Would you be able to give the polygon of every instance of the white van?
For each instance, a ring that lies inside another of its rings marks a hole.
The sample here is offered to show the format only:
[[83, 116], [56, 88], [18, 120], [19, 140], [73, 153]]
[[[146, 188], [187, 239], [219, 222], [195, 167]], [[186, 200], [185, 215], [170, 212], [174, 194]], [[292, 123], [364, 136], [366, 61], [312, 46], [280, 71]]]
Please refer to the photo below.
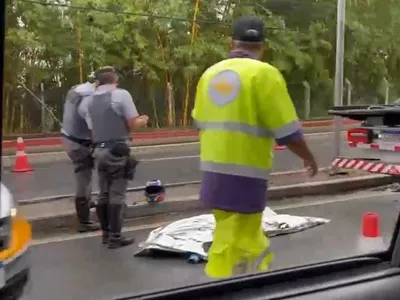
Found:
[[17, 204], [14, 202], [11, 192], [0, 182], [0, 299], [16, 300], [22, 297], [24, 289], [28, 281], [30, 268], [29, 249], [32, 237], [31, 226], [18, 210]]

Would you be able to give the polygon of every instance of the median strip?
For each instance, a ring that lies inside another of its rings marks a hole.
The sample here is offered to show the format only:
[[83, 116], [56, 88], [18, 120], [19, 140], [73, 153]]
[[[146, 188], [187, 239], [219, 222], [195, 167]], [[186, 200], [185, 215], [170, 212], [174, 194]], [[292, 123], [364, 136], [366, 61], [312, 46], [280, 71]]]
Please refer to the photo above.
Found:
[[[346, 175], [334, 176], [330, 176], [328, 170], [323, 170], [315, 177], [310, 179], [304, 172], [300, 171], [277, 173], [272, 175], [270, 188], [268, 192], [268, 199], [272, 202], [294, 197], [341, 193], [380, 186], [392, 183], [394, 179], [390, 176], [382, 175], [371, 175], [367, 173], [357, 172], [353, 172]], [[198, 192], [200, 185], [198, 182], [189, 182], [185, 183], [179, 183], [167, 188], [167, 196], [165, 201], [157, 204], [148, 204], [144, 199], [143, 192], [140, 187], [128, 194], [128, 208], [125, 215], [127, 219], [149, 218], [149, 217], [157, 219], [157, 215], [162, 215], [183, 212], [202, 210], [202, 206], [198, 199]], [[76, 221], [73, 202], [71, 195], [59, 195], [51, 198], [25, 200], [19, 208], [21, 212], [31, 223], [35, 234], [41, 235], [45, 233], [53, 233], [60, 229], [69, 231], [73, 230]], [[94, 210], [91, 217], [95, 218]]]

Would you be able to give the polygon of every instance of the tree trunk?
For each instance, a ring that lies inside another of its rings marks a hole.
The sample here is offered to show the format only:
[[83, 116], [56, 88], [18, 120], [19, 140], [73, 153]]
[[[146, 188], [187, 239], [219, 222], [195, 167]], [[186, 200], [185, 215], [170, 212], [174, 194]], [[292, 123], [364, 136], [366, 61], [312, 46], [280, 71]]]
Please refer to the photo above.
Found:
[[[165, 98], [167, 110], [167, 125], [170, 126], [174, 126], [175, 121], [174, 118], [175, 113], [173, 104], [171, 101], [170, 91], [171, 83], [171, 79], [168, 70], [166, 70], [165, 77]], [[160, 31], [156, 29], [157, 38], [162, 57], [164, 62], [167, 63], [167, 61], [165, 53], [165, 49], [166, 45], [163, 44], [163, 42]]]
[[78, 67], [79, 77], [80, 83], [83, 83], [83, 54], [81, 42], [82, 40], [82, 32], [80, 20], [77, 25], [77, 30], [78, 48], [79, 46], [78, 53]]
[[168, 126], [175, 126], [175, 108], [173, 96], [173, 87], [171, 82], [168, 77], [167, 75], [166, 78], [166, 94], [168, 109]]
[[20, 120], [19, 125], [19, 133], [23, 133], [24, 125], [24, 107], [22, 103], [20, 105], [20, 117], [19, 122]]
[[10, 123], [9, 113], [10, 101], [9, 89], [8, 88], [6, 92], [5, 90], [5, 104], [4, 109], [3, 124], [3, 132], [5, 133], [9, 133]]
[[[188, 122], [188, 116], [189, 100], [190, 96], [191, 78], [190, 73], [186, 81], [186, 90], [184, 102], [183, 113], [183, 118], [182, 122], [184, 127], [186, 127]], [[196, 31], [196, 24], [197, 18], [200, 2], [200, 0], [196, 0], [194, 10], [192, 25], [191, 34], [191, 41], [190, 46], [193, 47], [194, 39], [195, 41]]]
[[9, 121], [10, 127], [9, 125], [10, 131], [9, 133], [13, 133], [14, 132], [15, 124], [16, 126], [15, 121], [15, 117], [16, 105], [15, 101], [12, 101], [12, 108], [11, 117]]

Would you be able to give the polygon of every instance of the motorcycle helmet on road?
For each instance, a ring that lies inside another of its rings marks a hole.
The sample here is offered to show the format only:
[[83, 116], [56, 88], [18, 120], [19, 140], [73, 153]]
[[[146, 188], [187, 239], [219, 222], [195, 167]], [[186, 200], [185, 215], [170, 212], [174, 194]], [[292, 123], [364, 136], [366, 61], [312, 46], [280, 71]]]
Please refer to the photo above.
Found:
[[162, 184], [160, 180], [152, 180], [147, 182], [145, 189], [145, 194], [146, 200], [149, 204], [151, 203], [155, 203], [163, 201], [165, 198], [165, 188]]

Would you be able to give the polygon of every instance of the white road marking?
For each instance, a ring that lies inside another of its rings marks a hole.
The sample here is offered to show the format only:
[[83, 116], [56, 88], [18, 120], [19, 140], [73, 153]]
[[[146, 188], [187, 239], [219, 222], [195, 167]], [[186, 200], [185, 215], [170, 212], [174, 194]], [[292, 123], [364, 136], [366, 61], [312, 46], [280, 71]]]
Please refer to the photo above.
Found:
[[[135, 150], [135, 151], [139, 150], [156, 149], [154, 148], [158, 149], [164, 147], [172, 147], [170, 148], [177, 147], [183, 147], [193, 145], [197, 145], [200, 143], [198, 142], [187, 142], [183, 143], [165, 144], [154, 145], [142, 146], [135, 146], [130, 148]], [[48, 152], [34, 153], [30, 153], [29, 156], [35, 156], [52, 155], [56, 153], [65, 153], [62, 151], [58, 152]], [[14, 155], [5, 155], [7, 156], [2, 156], [5, 157], [14, 157]]]
[[[101, 236], [101, 232], [97, 230], [97, 232], [86, 233], [74, 234], [66, 234], [63, 236], [58, 236], [47, 238], [40, 239], [36, 239], [32, 240], [31, 245], [38, 245], [54, 243], [62, 242], [72, 240], [77, 240], [86, 238], [91, 237]], [[174, 221], [164, 221], [166, 222], [162, 222], [144, 225], [134, 226], [127, 227], [123, 228], [122, 232], [132, 232], [144, 230], [153, 229], [163, 226], [164, 226]], [[135, 241], [138, 242], [140, 241]]]
[[[142, 162], [149, 162], [166, 161], [173, 160], [200, 158], [200, 155], [184, 155], [182, 156], [167, 157], [163, 157], [144, 159], [138, 159]], [[147, 146], [135, 147], [135, 149], [146, 149], [159, 148], [164, 146], [169, 147], [183, 147], [191, 145], [197, 145], [200, 143], [198, 142], [191, 142], [189, 143], [171, 144], [163, 145]], [[305, 134], [305, 136], [312, 136], [310, 137], [317, 136], [332, 135], [332, 133], [330, 132], [327, 132], [323, 133], [317, 133]]]
[[[317, 136], [328, 135], [333, 135], [334, 132], [321, 132], [317, 133], [305, 133], [304, 136], [309, 137]], [[343, 134], [347, 131], [342, 131], [341, 134]]]
[[[186, 142], [184, 143], [165, 144], [157, 145], [141, 146], [133, 147], [134, 151], [143, 153], [143, 149], [144, 150], [158, 149], [163, 147], [170, 148], [175, 148], [179, 147], [180, 148], [193, 145], [199, 145], [199, 142]], [[144, 159], [139, 160], [143, 162], [148, 162], [167, 161], [172, 160], [187, 159], [198, 158], [200, 155], [183, 155], [185, 156], [165, 157], [152, 158]], [[315, 133], [305, 134], [306, 138], [307, 137], [328, 136], [334, 134], [331, 132], [323, 132], [321, 133]], [[41, 157], [45, 155], [54, 155], [55, 152], [46, 152], [42, 153], [30, 153], [29, 156], [32, 157]], [[16, 155], [8, 155], [2, 157], [5, 159], [7, 158], [12, 159]]]
[[[327, 200], [312, 201], [308, 201], [295, 204], [281, 205], [273, 205], [269, 206], [275, 211], [278, 211], [292, 209], [309, 207], [330, 204], [353, 201], [370, 199], [370, 198], [387, 196], [395, 194], [392, 192], [386, 192], [378, 191], [376, 192], [370, 191], [366, 192], [362, 192], [350, 195], [329, 196], [333, 199], [326, 199], [329, 195], [324, 198]], [[53, 237], [34, 240], [32, 241], [32, 245], [42, 245], [46, 244], [62, 242], [72, 240], [77, 240], [86, 238], [99, 236], [100, 238], [101, 232], [93, 232], [95, 233], [73, 234], [66, 234], [63, 236], [59, 236]], [[144, 230], [149, 230], [164, 226], [172, 222], [172, 220], [168, 221], [151, 224], [127, 227], [123, 229], [123, 232], [134, 232]]]
[[139, 146], [130, 147], [133, 148], [136, 150], [146, 149], [150, 149], [157, 148], [157, 149], [163, 147], [181, 147], [193, 145], [197, 145], [200, 143], [198, 142], [184, 142], [182, 143], [161, 144], [157, 145]]
[[153, 158], [149, 159], [139, 159], [140, 162], [148, 162], [163, 161], [174, 160], [187, 159], [198, 158], [201, 156], [199, 155], [188, 155], [186, 156], [167, 157]]
[[374, 192], [369, 190], [368, 193], [364, 193], [364, 192], [351, 195], [330, 196], [335, 199], [330, 199], [314, 201], [305, 202], [296, 204], [281, 205], [275, 206], [271, 206], [271, 209], [278, 211], [283, 210], [301, 208], [330, 204], [360, 200], [366, 200], [371, 198], [382, 197], [392, 195], [395, 193], [388, 191], [389, 192], [381, 191]]
[[[165, 144], [156, 145], [142, 146], [132, 147], [135, 149], [141, 150], [142, 149], [150, 149], [164, 147], [181, 147], [193, 145], [199, 145], [199, 142], [185, 142], [181, 143]], [[322, 132], [320, 133], [315, 133], [303, 134], [307, 137], [322, 136], [333, 135], [333, 132]]]

